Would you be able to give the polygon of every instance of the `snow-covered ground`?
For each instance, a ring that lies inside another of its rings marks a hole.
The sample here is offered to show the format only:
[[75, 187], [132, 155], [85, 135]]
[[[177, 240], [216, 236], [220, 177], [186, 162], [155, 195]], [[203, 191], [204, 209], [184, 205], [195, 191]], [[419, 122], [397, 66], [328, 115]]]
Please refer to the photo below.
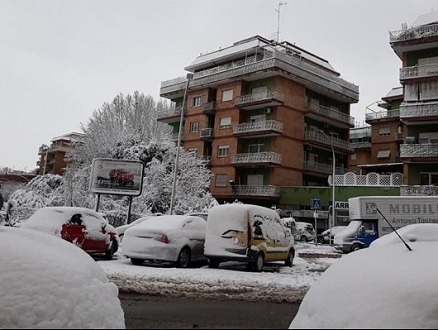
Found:
[[156, 295], [184, 297], [199, 297], [219, 299], [227, 299], [251, 301], [288, 302], [302, 301], [304, 295], [312, 285], [330, 265], [338, 260], [341, 255], [337, 253], [333, 247], [326, 245], [316, 245], [309, 243], [296, 243], [297, 253], [292, 267], [286, 267], [283, 262], [276, 262], [265, 266], [263, 272], [257, 273], [246, 271], [244, 263], [228, 262], [220, 264], [219, 269], [211, 269], [204, 265], [199, 268], [182, 269], [169, 266], [152, 265], [136, 266], [123, 256], [123, 248], [117, 253], [114, 260], [98, 260], [98, 264], [102, 267], [109, 279], [117, 285], [122, 292], [131, 291]]

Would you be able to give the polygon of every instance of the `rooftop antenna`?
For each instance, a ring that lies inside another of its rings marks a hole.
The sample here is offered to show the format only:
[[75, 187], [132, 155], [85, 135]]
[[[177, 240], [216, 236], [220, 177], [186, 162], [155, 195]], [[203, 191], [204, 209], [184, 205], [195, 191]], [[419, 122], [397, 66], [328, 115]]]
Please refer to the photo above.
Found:
[[286, 5], [288, 3], [279, 1], [278, 5], [278, 9], [274, 9], [276, 10], [278, 15], [276, 16], [278, 16], [277, 27], [277, 43], [279, 42], [279, 38], [280, 30], [279, 32], [280, 26], [280, 13], [281, 7], [282, 5]]

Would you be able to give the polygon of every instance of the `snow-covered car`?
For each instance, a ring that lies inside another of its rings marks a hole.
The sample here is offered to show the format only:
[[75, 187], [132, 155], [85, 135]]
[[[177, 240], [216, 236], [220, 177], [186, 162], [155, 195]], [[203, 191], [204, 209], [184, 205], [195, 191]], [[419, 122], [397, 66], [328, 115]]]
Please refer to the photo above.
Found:
[[96, 255], [103, 254], [106, 259], [112, 259], [114, 254], [118, 251], [120, 240], [116, 229], [100, 214], [94, 210], [78, 207], [45, 207], [39, 209], [30, 217], [22, 222], [20, 228], [31, 229], [47, 233], [61, 238], [72, 243], [91, 255]]
[[188, 267], [191, 263], [208, 261], [203, 254], [204, 249], [206, 222], [203, 218], [197, 216], [177, 215], [165, 215], [157, 217], [153, 217], [127, 229], [124, 233], [122, 254], [131, 259], [132, 263], [136, 265], [142, 265], [146, 260], [170, 263], [174, 264], [178, 267], [184, 268]]
[[[317, 242], [322, 244], [326, 244], [330, 243], [329, 240], [330, 232], [330, 228], [317, 235]], [[346, 228], [348, 227], [346, 226], [333, 226], [331, 229], [331, 240], [333, 241], [335, 235]]]
[[207, 221], [208, 216], [208, 212], [190, 212], [192, 213], [187, 213], [187, 215], [194, 216], [198, 216], [202, 218], [206, 221]]
[[132, 227], [154, 216], [150, 215], [152, 216], [147, 216], [139, 218], [128, 224], [122, 225], [115, 228], [118, 233], [120, 240], [124, 240], [123, 239], [124, 234], [127, 229]]
[[404, 243], [400, 238], [400, 237], [407, 243], [419, 241], [434, 241], [438, 242], [438, 224], [432, 223], [424, 223], [420, 224], [415, 224], [407, 225], [401, 228], [397, 229], [397, 233], [393, 232], [385, 235], [377, 239], [370, 244], [370, 247], [381, 245], [400, 243]]
[[[306, 328], [329, 328], [336, 329], [367, 328], [371, 329], [384, 328], [409, 328], [413, 329], [428, 328], [434, 329], [438, 328], [438, 287], [435, 282], [438, 277], [438, 268], [436, 264], [436, 251], [438, 251], [438, 224], [419, 224], [411, 226], [400, 234], [408, 238], [408, 248], [396, 235], [392, 237], [388, 234], [376, 240], [369, 248], [360, 250], [352, 254], [345, 255], [330, 266], [310, 288], [300, 305], [298, 312], [290, 325], [289, 329]], [[407, 231], [411, 231], [414, 241], [409, 241]]]
[[294, 235], [293, 234], [295, 241], [299, 241], [304, 242], [313, 241], [315, 237], [315, 231], [313, 225], [309, 223], [305, 222], [295, 222], [296, 226], [296, 231]]
[[64, 241], [51, 235], [34, 230], [19, 228], [0, 226], [0, 262], [1, 266], [0, 277], [1, 287], [0, 312], [0, 320], [1, 328], [8, 329], [87, 329], [125, 329], [125, 318], [118, 295], [118, 288], [114, 283], [110, 282], [102, 268], [87, 253]]

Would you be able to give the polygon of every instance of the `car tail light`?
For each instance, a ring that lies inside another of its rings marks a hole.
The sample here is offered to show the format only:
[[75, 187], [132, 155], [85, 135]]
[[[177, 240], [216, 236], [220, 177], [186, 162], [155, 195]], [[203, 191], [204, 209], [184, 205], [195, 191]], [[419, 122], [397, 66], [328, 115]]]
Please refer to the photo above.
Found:
[[155, 237], [156, 240], [163, 243], [168, 244], [170, 243], [170, 241], [168, 237], [166, 236], [168, 235], [159, 235]]

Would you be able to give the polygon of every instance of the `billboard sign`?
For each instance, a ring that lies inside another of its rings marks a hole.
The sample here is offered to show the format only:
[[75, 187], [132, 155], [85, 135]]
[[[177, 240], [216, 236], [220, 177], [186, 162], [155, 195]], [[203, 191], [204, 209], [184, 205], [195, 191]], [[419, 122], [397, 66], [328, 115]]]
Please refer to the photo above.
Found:
[[119, 195], [139, 196], [142, 192], [143, 180], [143, 163], [139, 161], [107, 159], [100, 158], [93, 160], [90, 184], [90, 192], [97, 193]]

